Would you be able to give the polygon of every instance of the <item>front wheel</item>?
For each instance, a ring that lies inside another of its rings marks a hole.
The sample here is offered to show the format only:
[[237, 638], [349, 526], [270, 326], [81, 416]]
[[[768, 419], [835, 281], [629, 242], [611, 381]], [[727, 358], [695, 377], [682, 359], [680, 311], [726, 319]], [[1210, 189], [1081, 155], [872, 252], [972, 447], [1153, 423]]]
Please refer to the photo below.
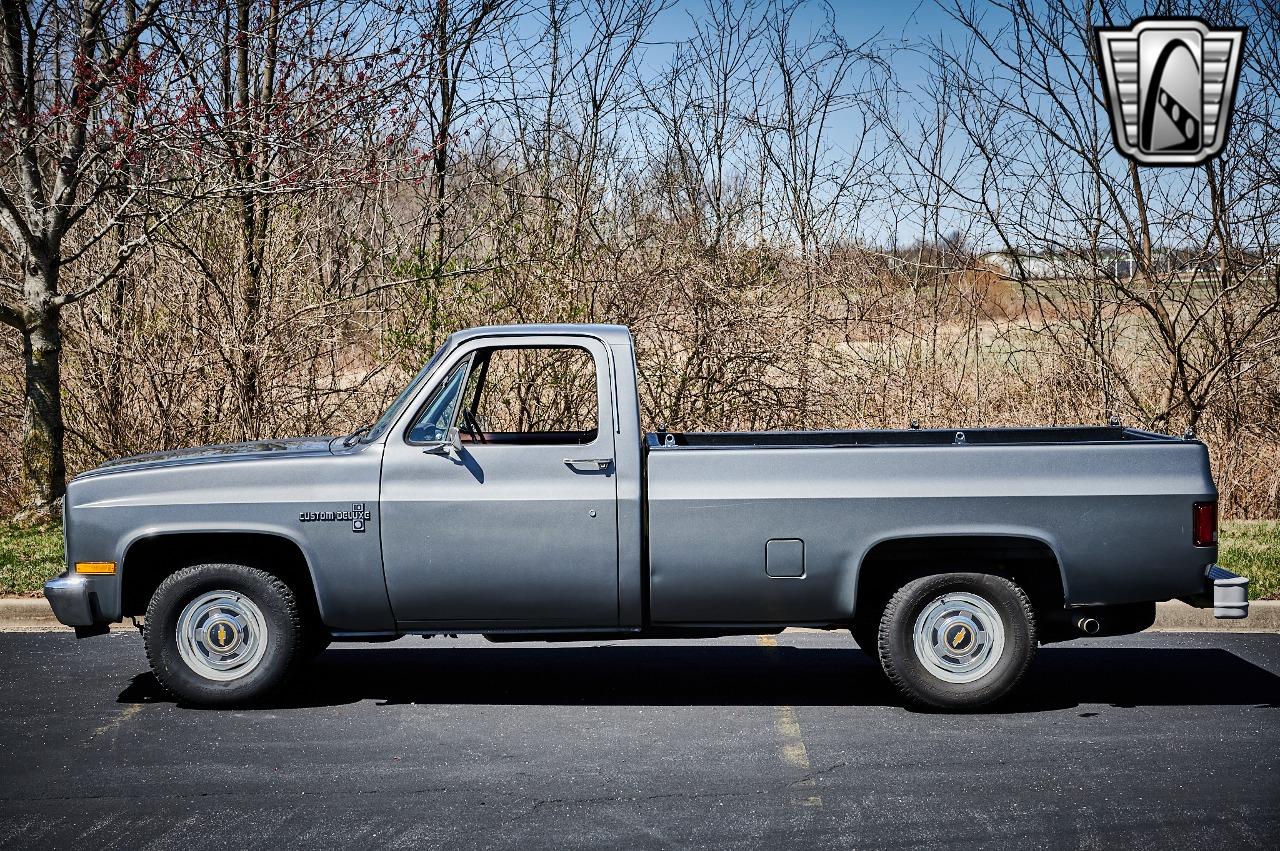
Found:
[[948, 573], [924, 577], [906, 584], [893, 595], [881, 617], [877, 653], [888, 679], [913, 702], [940, 709], [974, 709], [990, 703], [1007, 694], [1022, 677], [1033, 658], [1037, 642], [1034, 612], [1022, 588], [1002, 577], [976, 573]]
[[265, 696], [283, 682], [303, 649], [302, 621], [295, 595], [286, 583], [265, 571], [239, 564], [207, 564], [184, 568], [167, 577], [152, 596], [146, 612], [144, 642], [149, 662], [160, 683], [179, 700], [201, 705], [226, 705], [246, 703]]

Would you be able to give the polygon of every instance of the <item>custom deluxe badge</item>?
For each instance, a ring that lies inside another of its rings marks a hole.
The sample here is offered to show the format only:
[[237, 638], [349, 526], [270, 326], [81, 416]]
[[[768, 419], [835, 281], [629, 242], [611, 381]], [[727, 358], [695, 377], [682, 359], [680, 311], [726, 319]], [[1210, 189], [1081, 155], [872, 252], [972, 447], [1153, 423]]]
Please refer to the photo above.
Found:
[[372, 513], [366, 509], [364, 503], [354, 503], [350, 511], [304, 511], [299, 513], [299, 522], [352, 522], [352, 532], [361, 533], [366, 532], [367, 524], [372, 518]]

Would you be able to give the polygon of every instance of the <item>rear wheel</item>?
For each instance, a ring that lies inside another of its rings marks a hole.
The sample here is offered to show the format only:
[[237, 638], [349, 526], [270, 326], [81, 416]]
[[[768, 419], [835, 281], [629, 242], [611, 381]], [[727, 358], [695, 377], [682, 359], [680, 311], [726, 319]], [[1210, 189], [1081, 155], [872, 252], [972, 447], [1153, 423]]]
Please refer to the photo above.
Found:
[[293, 591], [281, 579], [258, 569], [238, 564], [208, 564], [183, 568], [165, 579], [153, 594], [146, 613], [144, 641], [149, 662], [159, 682], [179, 700], [202, 705], [226, 705], [243, 703], [261, 698], [280, 686], [304, 649], [302, 620]]
[[893, 595], [881, 616], [877, 648], [881, 665], [892, 683], [914, 703], [942, 709], [973, 709], [993, 702], [1008, 693], [1022, 677], [1033, 658], [1036, 645], [1036, 627], [1033, 609], [1022, 588], [1002, 577], [977, 573], [948, 573], [924, 577], [906, 584]]

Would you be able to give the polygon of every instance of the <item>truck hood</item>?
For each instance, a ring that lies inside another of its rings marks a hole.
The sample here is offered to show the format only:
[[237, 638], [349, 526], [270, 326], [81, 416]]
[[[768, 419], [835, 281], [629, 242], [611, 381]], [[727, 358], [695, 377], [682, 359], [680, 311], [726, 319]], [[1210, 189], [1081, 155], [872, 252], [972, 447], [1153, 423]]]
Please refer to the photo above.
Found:
[[206, 446], [149, 453], [125, 457], [108, 461], [96, 468], [82, 473], [81, 478], [111, 473], [169, 466], [251, 461], [261, 459], [329, 455], [331, 446], [337, 437], [302, 437], [275, 440]]

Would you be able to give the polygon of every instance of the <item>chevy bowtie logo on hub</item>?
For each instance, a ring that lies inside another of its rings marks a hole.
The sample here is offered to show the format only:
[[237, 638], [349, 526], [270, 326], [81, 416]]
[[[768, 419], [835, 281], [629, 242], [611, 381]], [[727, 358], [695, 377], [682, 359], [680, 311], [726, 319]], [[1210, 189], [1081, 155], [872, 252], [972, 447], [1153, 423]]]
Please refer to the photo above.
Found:
[[300, 512], [299, 517], [300, 522], [341, 522], [350, 521], [352, 525], [352, 532], [361, 533], [366, 531], [368, 521], [372, 519], [372, 513], [366, 510], [364, 503], [354, 503], [350, 511], [308, 511]]
[[225, 654], [231, 652], [239, 642], [240, 636], [238, 628], [231, 622], [227, 620], [218, 620], [208, 627], [209, 644], [218, 652]]
[[963, 653], [967, 651], [972, 643], [972, 633], [967, 626], [960, 624], [956, 624], [947, 630], [946, 639], [947, 645], [953, 650]]
[[1095, 27], [1105, 97], [1111, 118], [1114, 141], [1119, 152], [1141, 164], [1157, 166], [1196, 166], [1218, 155], [1225, 145], [1238, 80], [1245, 28], [1212, 28], [1198, 18], [1143, 18], [1128, 28]]

